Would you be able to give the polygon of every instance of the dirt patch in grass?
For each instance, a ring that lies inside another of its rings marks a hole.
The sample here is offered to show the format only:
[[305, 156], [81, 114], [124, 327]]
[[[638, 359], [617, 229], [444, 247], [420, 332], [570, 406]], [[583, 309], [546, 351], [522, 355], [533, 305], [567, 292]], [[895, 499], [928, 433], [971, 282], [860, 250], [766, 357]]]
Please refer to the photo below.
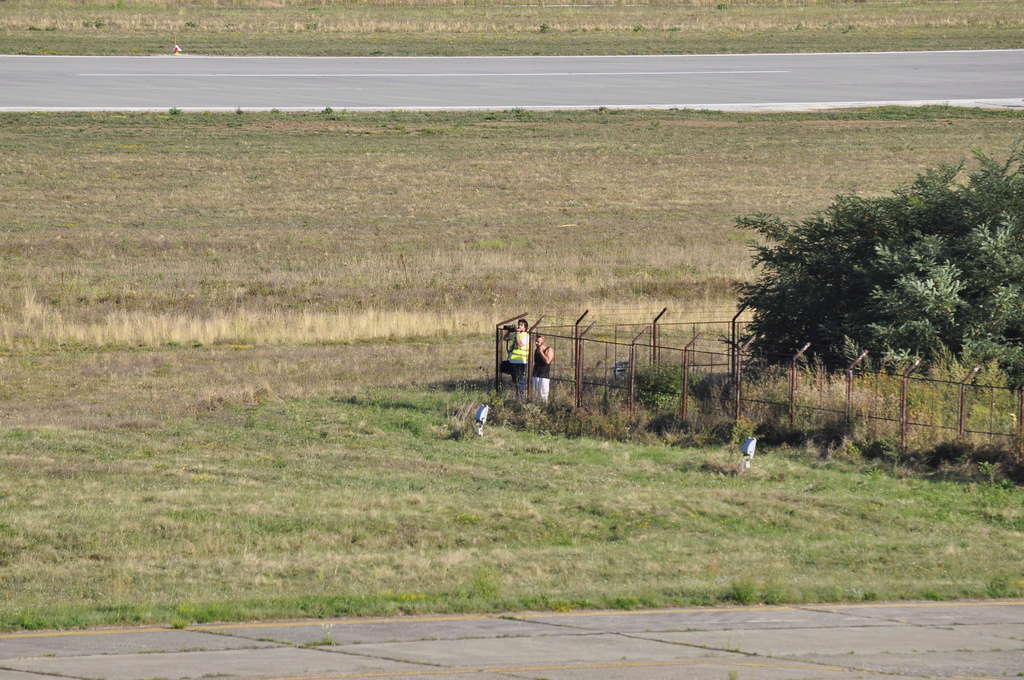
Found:
[[675, 121], [668, 121], [664, 124], [671, 126], [694, 128], [732, 128], [739, 127], [741, 123], [731, 121], [699, 120], [679, 120]]
[[[867, 128], [876, 129], [906, 129], [915, 127], [913, 121], [886, 120], [882, 121], [857, 120], [810, 120], [801, 122], [801, 126], [827, 129], [863, 129]], [[948, 122], [950, 121], [945, 121], [937, 120], [936, 123]]]

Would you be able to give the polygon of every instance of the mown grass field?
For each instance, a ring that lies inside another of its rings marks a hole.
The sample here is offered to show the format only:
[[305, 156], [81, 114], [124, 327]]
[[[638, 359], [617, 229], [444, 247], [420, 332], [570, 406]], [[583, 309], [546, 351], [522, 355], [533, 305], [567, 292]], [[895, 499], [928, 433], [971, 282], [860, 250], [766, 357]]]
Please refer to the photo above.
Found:
[[549, 3], [518, 0], [360, 0], [333, 2], [318, 0], [124, 0], [64, 0], [5, 0], [0, 17], [0, 44], [4, 53], [45, 54], [163, 54], [177, 41], [189, 54], [232, 55], [375, 55], [735, 53], [833, 51], [1011, 48], [1024, 47], [1024, 0], [804, 0], [656, 0], [626, 3], [605, 0]]
[[[189, 413], [106, 427], [4, 427], [0, 432], [0, 579], [6, 597], [0, 607], [0, 628], [48, 627], [152, 621], [181, 622], [282, 617], [538, 608], [628, 607], [696, 604], [1010, 596], [1023, 594], [1024, 511], [1019, 489], [996, 484], [967, 484], [892, 476], [889, 468], [822, 460], [796, 453], [761, 455], [748, 475], [731, 474], [738, 460], [732, 447], [698, 450], [559, 437], [490, 426], [485, 437], [452, 437], [477, 393], [448, 389], [339, 389], [313, 398], [283, 399], [268, 389], [246, 399], [208, 404]], [[333, 354], [337, 375], [359, 375], [351, 361], [358, 348], [338, 347]], [[151, 378], [153, 389], [172, 384], [186, 367], [169, 364]]]
[[764, 451], [752, 475], [736, 478], [733, 446], [705, 449], [562, 438], [493, 425], [484, 439], [452, 437], [468, 405], [482, 401], [493, 359], [488, 324], [525, 309], [574, 316], [583, 308], [672, 309], [673, 318], [732, 305], [732, 284], [750, 276], [747, 235], [732, 228], [735, 216], [762, 209], [795, 217], [824, 207], [836, 192], [882, 193], [938, 162], [956, 162], [976, 147], [997, 156], [1020, 135], [1022, 114], [938, 109], [752, 116], [681, 112], [623, 112], [448, 114], [11, 114], [0, 117], [0, 262], [0, 591], [0, 626], [5, 628], [322, 615], [735, 602], [1021, 595], [1021, 490], [1001, 484], [928, 479], [869, 461], [822, 460], [798, 451]]

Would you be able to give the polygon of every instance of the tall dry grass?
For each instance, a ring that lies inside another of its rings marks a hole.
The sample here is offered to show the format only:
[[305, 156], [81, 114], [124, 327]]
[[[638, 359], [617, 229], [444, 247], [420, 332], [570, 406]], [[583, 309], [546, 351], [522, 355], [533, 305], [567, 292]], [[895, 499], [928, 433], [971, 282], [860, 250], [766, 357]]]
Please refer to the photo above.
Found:
[[340, 33], [349, 34], [397, 33], [413, 35], [471, 34], [536, 32], [541, 23], [554, 32], [633, 31], [639, 26], [648, 31], [759, 33], [767, 31], [806, 32], [894, 31], [967, 27], [978, 29], [1005, 29], [1024, 24], [1024, 4], [1021, 0], [945, 2], [931, 0], [848, 2], [817, 0], [742, 0], [724, 3], [714, 0], [554, 2], [550, 3], [521, 0], [363, 0], [348, 2], [296, 2], [271, 0], [172, 2], [165, 0], [141, 0], [112, 3], [93, 0], [53, 3], [36, 0], [7, 0], [0, 21], [0, 31], [50, 30], [65, 33], [140, 34], [183, 33], [198, 36], [205, 32], [265, 34], [283, 33], [308, 34]]
[[[530, 7], [550, 5], [555, 6], [564, 5], [585, 7], [594, 6], [654, 6], [678, 8], [719, 8], [720, 0], [604, 0], [563, 0], [547, 3], [536, 0], [118, 0], [113, 7], [120, 9], [178, 9], [182, 8], [237, 9], [278, 9], [293, 8], [321, 10], [334, 8], [383, 7], [402, 6], [421, 7], [448, 6], [513, 7], [517, 6]], [[734, 8], [758, 7], [763, 8], [794, 8], [855, 6], [882, 7], [900, 7], [909, 4], [906, 0], [733, 0], [727, 4]], [[64, 0], [57, 6], [67, 8], [110, 7], [111, 3], [100, 0]], [[13, 7], [32, 7], [41, 4], [42, 0], [4, 0]], [[939, 6], [957, 4], [951, 0], [930, 0], [927, 4]], [[977, 5], [998, 4], [995, 0], [981, 0]]]
[[734, 217], [762, 210], [796, 218], [822, 208], [839, 192], [884, 193], [938, 162], [956, 162], [975, 147], [997, 154], [1019, 136], [1021, 115], [939, 110], [922, 113], [901, 112], [749, 116], [676, 112], [622, 112], [454, 114], [6, 115], [0, 128], [0, 165], [7, 200], [0, 204], [0, 251], [5, 285], [0, 290], [0, 342], [6, 347], [33, 343], [127, 344], [320, 341], [416, 335], [425, 327], [460, 333], [523, 311], [575, 318], [584, 308], [656, 310], [668, 306], [675, 321], [694, 310], [731, 309], [734, 283], [750, 280], [750, 234], [735, 230]]
[[0, 318], [0, 347], [11, 349], [36, 349], [53, 345], [118, 346], [198, 345], [215, 344], [294, 344], [337, 343], [419, 337], [439, 338], [476, 334], [494, 323], [494, 315], [476, 311], [434, 312], [373, 309], [358, 311], [317, 312], [296, 310], [258, 311], [231, 311], [207, 317], [137, 311], [115, 311], [93, 321], [81, 321], [40, 302], [34, 291], [28, 291], [20, 312]]

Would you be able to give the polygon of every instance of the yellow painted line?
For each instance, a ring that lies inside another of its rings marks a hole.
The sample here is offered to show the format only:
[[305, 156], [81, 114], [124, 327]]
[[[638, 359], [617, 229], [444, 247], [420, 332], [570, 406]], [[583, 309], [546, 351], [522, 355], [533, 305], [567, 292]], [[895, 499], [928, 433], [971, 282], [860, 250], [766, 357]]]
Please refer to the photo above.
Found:
[[285, 676], [273, 678], [262, 678], [258, 680], [341, 680], [353, 678], [408, 677], [436, 675], [503, 673], [573, 670], [589, 670], [633, 668], [698, 666], [700, 665], [762, 669], [831, 671], [836, 672], [850, 672], [850, 668], [810, 664], [737, 662], [724, 660], [702, 660], [651, 662], [622, 662], [595, 664], [579, 664], [516, 666], [483, 668], [441, 668], [426, 670], [387, 671], [296, 676]]
[[713, 607], [701, 607], [619, 611], [513, 612], [497, 615], [414, 616], [303, 620], [297, 621], [208, 624], [194, 625], [179, 629], [168, 627], [124, 628], [66, 631], [25, 632], [0, 634], [0, 639], [15, 639], [57, 637], [173, 632], [181, 630], [197, 632], [227, 630], [331, 626], [347, 626], [389, 623], [421, 623], [499, 620], [505, 619], [523, 622], [532, 619], [556, 618], [646, 616], [688, 613], [703, 613], [781, 611], [818, 611], [860, 609], [933, 608], [941, 607], [954, 608], [1004, 606], [1024, 606], [1024, 599], [1018, 600], [1004, 600], [957, 602], [864, 603], [852, 604], [825, 604]]

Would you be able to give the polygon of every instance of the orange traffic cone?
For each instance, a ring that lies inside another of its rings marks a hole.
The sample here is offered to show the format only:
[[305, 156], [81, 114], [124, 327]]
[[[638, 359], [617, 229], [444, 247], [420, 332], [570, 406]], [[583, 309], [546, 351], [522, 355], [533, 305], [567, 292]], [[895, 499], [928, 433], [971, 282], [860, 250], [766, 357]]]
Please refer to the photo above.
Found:
[[179, 45], [175, 44], [174, 45], [171, 51], [172, 55], [177, 55], [181, 53], [182, 51]]

